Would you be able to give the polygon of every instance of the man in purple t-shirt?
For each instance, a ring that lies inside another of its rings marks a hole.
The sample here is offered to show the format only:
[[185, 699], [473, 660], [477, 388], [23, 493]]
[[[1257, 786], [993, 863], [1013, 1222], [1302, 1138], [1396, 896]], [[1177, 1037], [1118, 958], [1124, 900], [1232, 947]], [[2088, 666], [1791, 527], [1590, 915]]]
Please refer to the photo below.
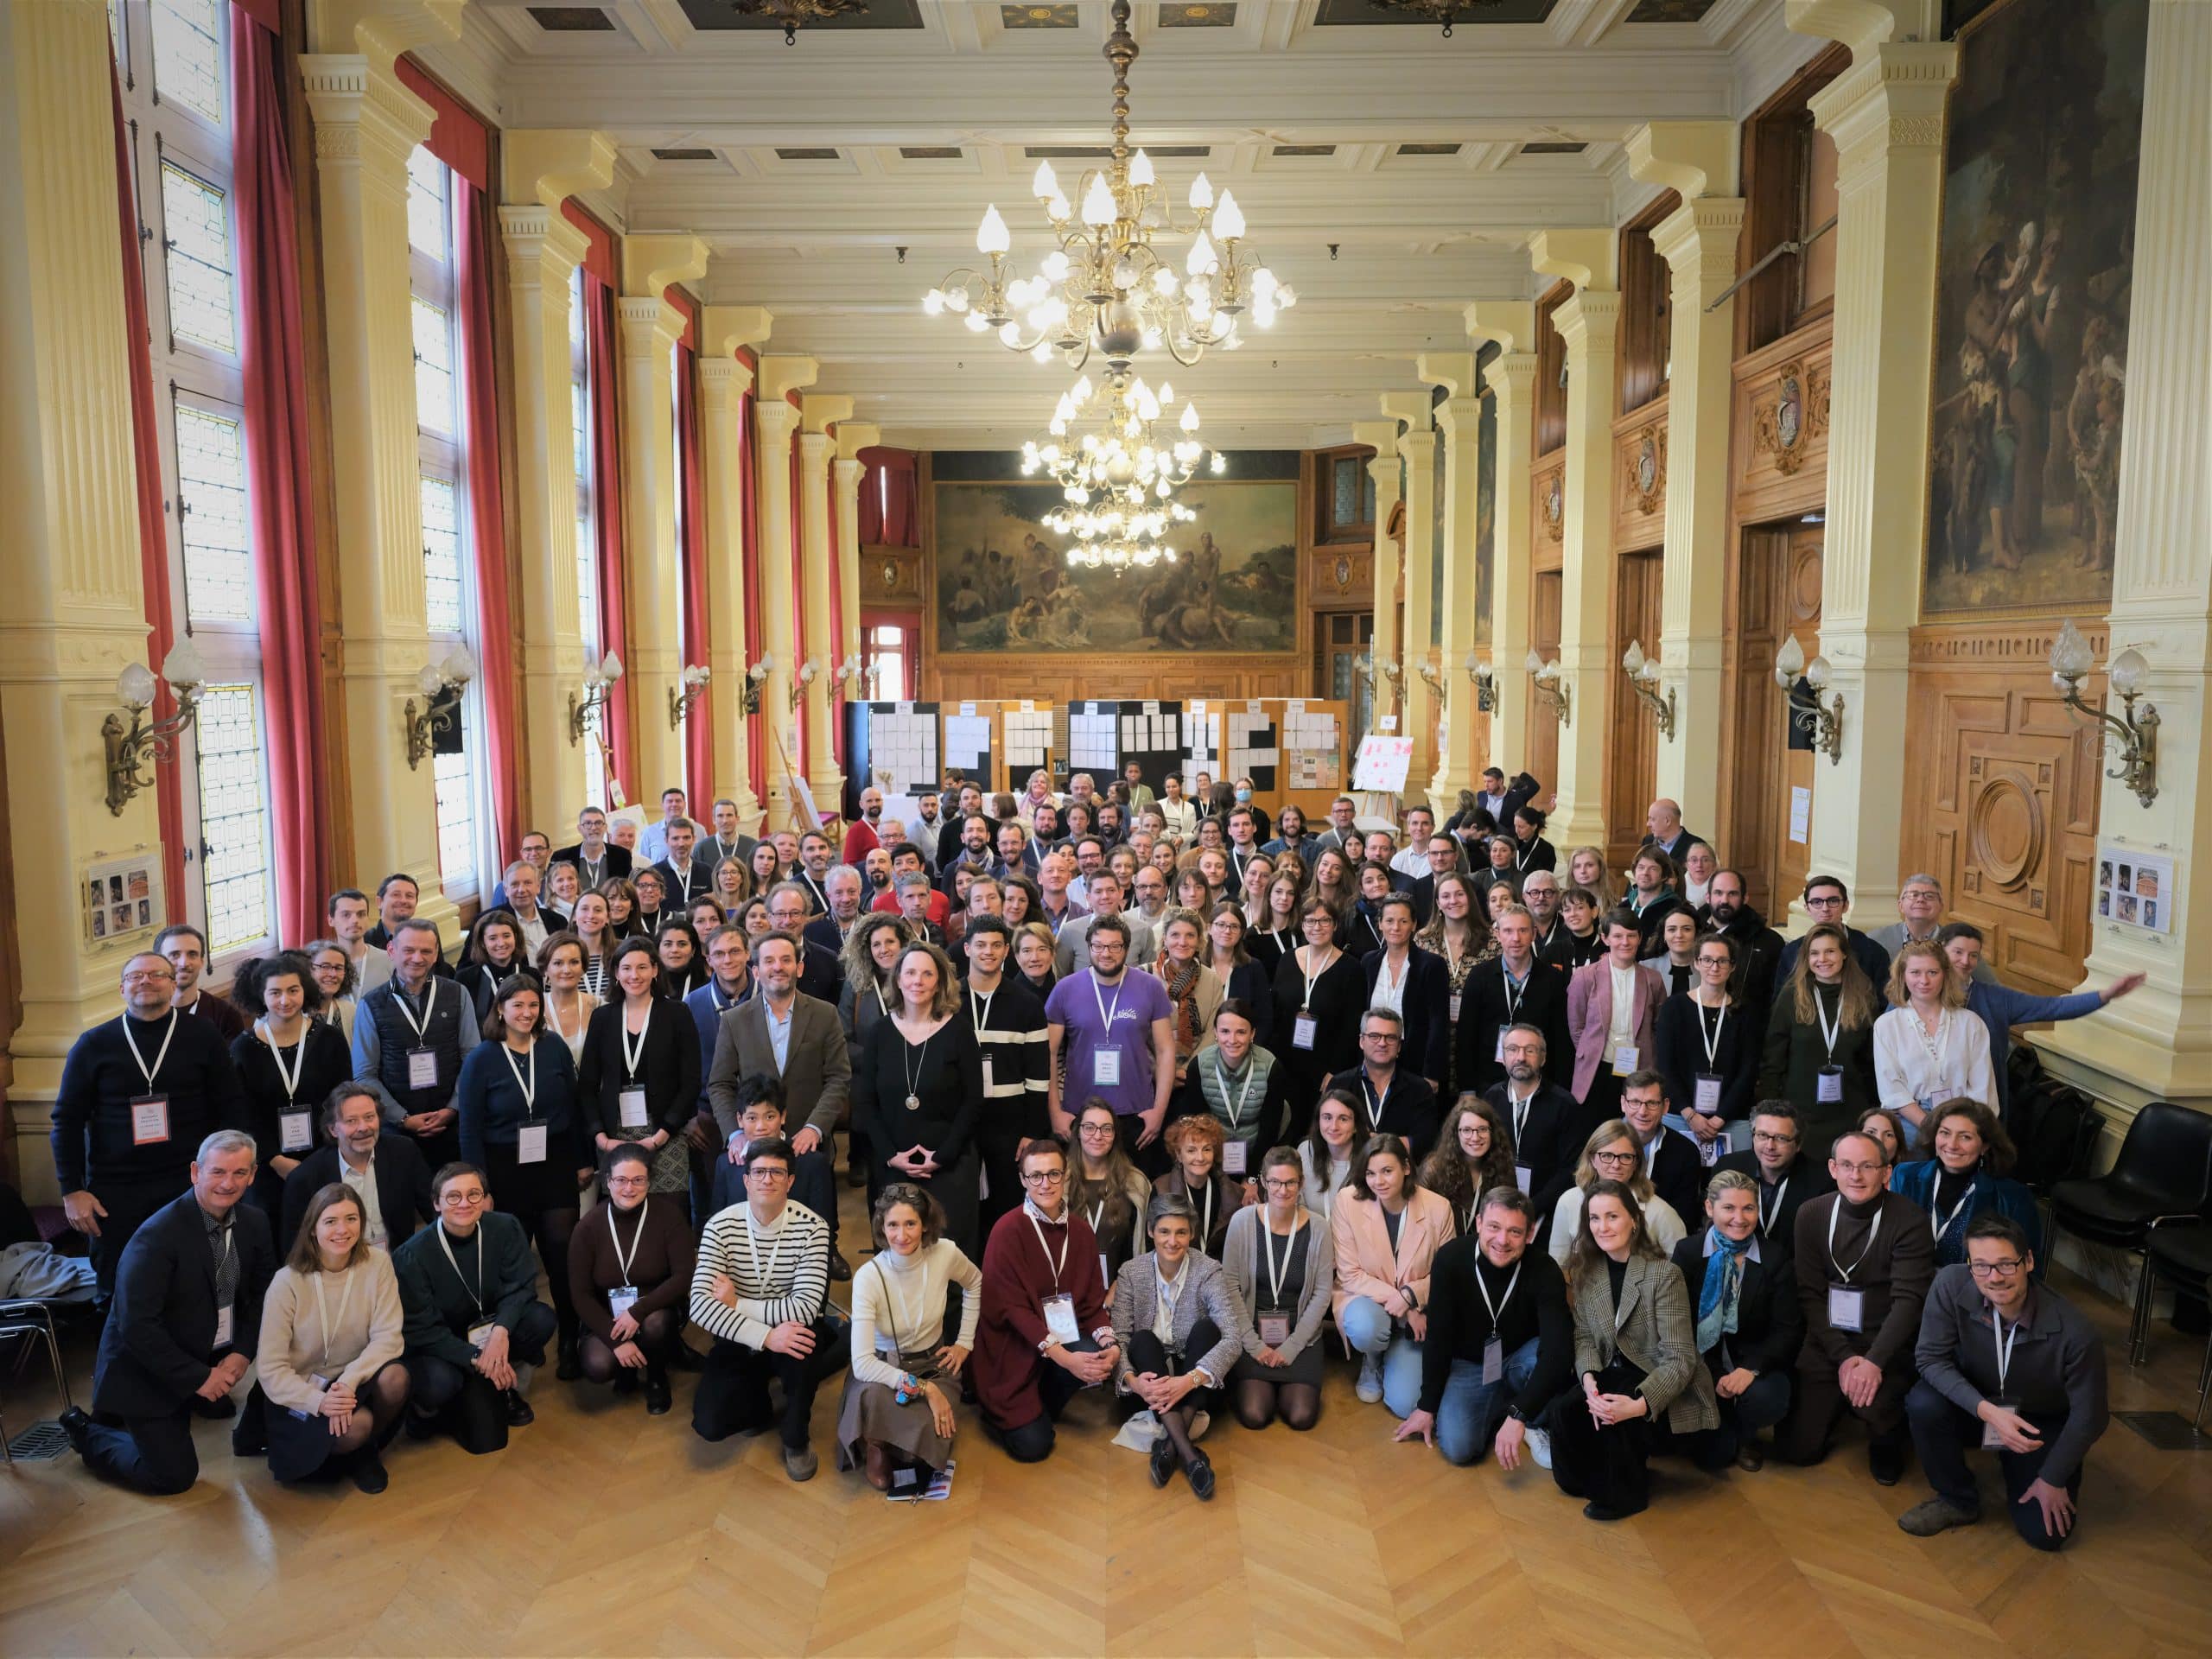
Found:
[[1163, 983], [1153, 974], [1126, 972], [1130, 929], [1122, 918], [1101, 916], [1091, 924], [1086, 943], [1090, 967], [1058, 982], [1046, 1002], [1049, 1062], [1048, 1103], [1052, 1127], [1064, 1136], [1072, 1130], [1071, 1104], [1078, 1105], [1096, 1095], [1112, 1106], [1124, 1146], [1147, 1147], [1160, 1134], [1175, 1074], [1172, 1005]]

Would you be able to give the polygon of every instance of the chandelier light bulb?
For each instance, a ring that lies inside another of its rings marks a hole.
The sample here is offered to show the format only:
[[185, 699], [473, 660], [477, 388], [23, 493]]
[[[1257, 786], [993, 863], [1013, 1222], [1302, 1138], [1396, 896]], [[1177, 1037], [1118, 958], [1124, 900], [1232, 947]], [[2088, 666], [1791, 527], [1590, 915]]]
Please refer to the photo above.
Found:
[[990, 326], [988, 321], [980, 312], [970, 310], [965, 314], [964, 323], [970, 332], [980, 334], [988, 331]]
[[1103, 175], [1094, 175], [1083, 200], [1082, 216], [1084, 224], [1095, 227], [1111, 226], [1119, 215], [1112, 191]]
[[1049, 161], [1040, 161], [1033, 179], [1033, 193], [1039, 200], [1049, 202], [1059, 195], [1056, 176]]
[[1163, 406], [1172, 404], [1176, 397], [1171, 383], [1164, 380], [1159, 387], [1157, 394], [1159, 400]]
[[1189, 206], [1195, 211], [1202, 213], [1211, 208], [1215, 201], [1211, 185], [1204, 173], [1200, 172], [1194, 179], [1190, 188], [1188, 197]]
[[1202, 229], [1193, 242], [1186, 257], [1185, 270], [1192, 278], [1198, 279], [1217, 269], [1219, 262], [1211, 238]]
[[1179, 421], [1180, 429], [1186, 433], [1195, 433], [1200, 425], [1199, 416], [1194, 404], [1185, 403]]
[[987, 255], [1002, 255], [1010, 250], [1010, 232], [995, 204], [988, 207], [976, 234], [976, 245], [978, 251]]
[[1155, 183], [1155, 175], [1152, 162], [1143, 148], [1140, 148], [1135, 153], [1129, 168], [1129, 182], [1139, 188], [1148, 188]]
[[951, 288], [944, 292], [944, 303], [955, 315], [967, 313], [971, 303], [971, 298], [965, 286]]
[[1235, 200], [1232, 192], [1224, 190], [1213, 218], [1213, 229], [1223, 239], [1234, 242], [1245, 235], [1246, 225], [1243, 213]]
[[924, 296], [923, 306], [925, 315], [933, 316], [942, 314], [945, 308], [945, 297], [941, 290], [932, 289]]
[[1807, 660], [1802, 645], [1792, 633], [1786, 636], [1777, 652], [1775, 666], [1775, 677], [1777, 683], [1786, 690], [1792, 688], [1800, 676], [1803, 674]]
[[1164, 264], [1156, 268], [1153, 273], [1152, 284], [1155, 292], [1164, 296], [1173, 295], [1179, 285], [1178, 280], [1171, 268]]

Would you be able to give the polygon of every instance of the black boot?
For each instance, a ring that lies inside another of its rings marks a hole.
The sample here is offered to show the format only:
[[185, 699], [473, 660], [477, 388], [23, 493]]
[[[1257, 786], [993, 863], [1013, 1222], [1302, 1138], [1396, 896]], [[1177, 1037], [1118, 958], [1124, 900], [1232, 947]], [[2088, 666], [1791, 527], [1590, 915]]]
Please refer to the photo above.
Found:
[[557, 1349], [556, 1377], [563, 1381], [575, 1381], [582, 1376], [580, 1351], [580, 1339], [577, 1334], [572, 1332], [563, 1335]]
[[502, 1393], [502, 1402], [506, 1422], [512, 1427], [525, 1426], [534, 1421], [534, 1411], [524, 1398], [518, 1390], [509, 1389]]
[[666, 1414], [671, 1408], [672, 1398], [666, 1367], [659, 1361], [650, 1361], [645, 1368], [645, 1392], [648, 1414], [654, 1415]]

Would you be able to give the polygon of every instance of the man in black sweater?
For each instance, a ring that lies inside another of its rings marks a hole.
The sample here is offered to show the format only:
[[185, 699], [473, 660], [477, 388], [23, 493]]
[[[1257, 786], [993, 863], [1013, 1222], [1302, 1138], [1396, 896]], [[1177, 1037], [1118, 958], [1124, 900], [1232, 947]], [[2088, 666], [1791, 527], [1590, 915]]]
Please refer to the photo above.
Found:
[[1771, 1004], [1784, 941], [1756, 909], [1745, 903], [1746, 888], [1743, 874], [1732, 868], [1717, 869], [1707, 887], [1707, 924], [1712, 930], [1733, 940], [1737, 952], [1729, 987], [1740, 1008], [1762, 1031]]
[[1544, 1079], [1548, 1039], [1533, 1024], [1516, 1023], [1504, 1033], [1505, 1077], [1484, 1091], [1483, 1096], [1500, 1115], [1511, 1133], [1517, 1182], [1531, 1198], [1537, 1229], [1547, 1228], [1554, 1205], [1571, 1182], [1586, 1133], [1583, 1124], [1583, 1109], [1567, 1090]]
[[1457, 1237], [1437, 1251], [1432, 1266], [1419, 1404], [1395, 1432], [1400, 1441], [1417, 1434], [1455, 1465], [1471, 1465], [1490, 1445], [1504, 1471], [1517, 1467], [1529, 1425], [1573, 1380], [1575, 1340], [1563, 1274], [1546, 1252], [1527, 1249], [1534, 1229], [1534, 1208], [1524, 1192], [1499, 1186], [1483, 1196], [1474, 1235]]
[[1781, 1267], [1794, 1258], [1796, 1214], [1808, 1200], [1834, 1189], [1823, 1161], [1803, 1147], [1802, 1122], [1793, 1105], [1784, 1099], [1758, 1101], [1751, 1115], [1753, 1147], [1748, 1151], [1726, 1154], [1717, 1161], [1714, 1170], [1733, 1170], [1749, 1175], [1758, 1185], [1758, 1232], [1762, 1256]]
[[185, 1014], [171, 1007], [176, 971], [164, 957], [143, 951], [126, 960], [121, 975], [124, 1014], [81, 1034], [68, 1052], [52, 1116], [51, 1145], [68, 1224], [91, 1239], [99, 1299], [105, 1305], [113, 1294], [118, 1266], [133, 1233], [153, 1214], [187, 1191], [194, 1150], [217, 1129], [244, 1128], [246, 1106], [226, 1042], [213, 1022]]
[[1563, 1089], [1572, 1086], [1575, 1055], [1567, 1018], [1568, 974], [1539, 959], [1534, 950], [1534, 919], [1522, 906], [1506, 906], [1492, 925], [1501, 956], [1474, 967], [1464, 984], [1456, 1020], [1454, 1080], [1459, 1090], [1484, 1090], [1504, 1077], [1503, 1038], [1509, 1026], [1525, 1022], [1543, 1033], [1547, 1043], [1546, 1077]]

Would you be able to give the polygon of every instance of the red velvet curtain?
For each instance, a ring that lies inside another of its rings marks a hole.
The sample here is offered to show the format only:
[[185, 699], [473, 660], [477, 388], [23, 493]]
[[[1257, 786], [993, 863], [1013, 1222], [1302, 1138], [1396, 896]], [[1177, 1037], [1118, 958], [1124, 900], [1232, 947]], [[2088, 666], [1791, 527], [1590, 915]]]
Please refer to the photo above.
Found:
[[[797, 690], [796, 670], [807, 658], [807, 644], [803, 551], [803, 510], [804, 478], [799, 424], [795, 423], [789, 446], [789, 547], [777, 553], [790, 562], [791, 601], [791, 636], [794, 642], [793, 689]], [[792, 772], [802, 779], [807, 775], [806, 757], [811, 753], [810, 709], [809, 702], [802, 696], [796, 718], [797, 749], [789, 758]], [[797, 393], [787, 397], [795, 409], [799, 405]], [[817, 672], [827, 672], [828, 664], [817, 666]]]
[[[697, 355], [693, 345], [681, 344], [677, 352], [678, 437], [683, 527], [681, 557], [682, 631], [687, 664], [709, 663], [711, 626], [709, 607]], [[694, 807], [711, 799], [716, 785], [714, 776], [714, 695], [691, 704], [685, 721], [685, 760]]]
[[859, 514], [860, 538], [862, 544], [919, 547], [917, 458], [916, 452], [873, 446], [860, 450], [858, 457], [868, 469], [861, 480]]
[[[834, 450], [827, 469], [827, 537], [829, 577], [830, 661], [823, 666], [825, 673], [844, 662], [843, 628], [844, 606], [840, 536], [842, 515], [836, 461]], [[842, 769], [844, 758], [844, 689], [842, 681], [833, 679], [830, 685], [831, 749]]]
[[[614, 291], [607, 283], [587, 267], [584, 282], [591, 385], [595, 523], [599, 566], [599, 619], [602, 655], [610, 650], [621, 658], [628, 652], [620, 480], [617, 334]], [[622, 780], [635, 781], [626, 661], [625, 677], [611, 688], [602, 713], [602, 739], [615, 785], [625, 801], [632, 798]]]
[[[142, 585], [147, 625], [149, 665], [155, 671], [158, 686], [153, 714], [164, 720], [175, 713], [175, 698], [159, 673], [176, 636], [168, 568], [158, 423], [149, 353], [150, 328], [136, 204], [136, 190], [118, 76], [111, 56], [111, 87], [132, 419], [132, 435], [141, 548]], [[165, 925], [186, 915], [181, 784], [174, 764], [156, 767], [156, 817], [163, 852]]]
[[493, 312], [497, 239], [493, 198], [455, 168], [454, 181], [460, 227], [457, 267], [467, 428], [467, 491], [474, 548], [480, 620], [478, 636], [493, 844], [504, 859], [522, 836], [518, 793], [519, 733], [509, 570], [505, 548], [496, 377], [497, 353]]
[[[761, 658], [764, 632], [760, 605], [760, 541], [759, 533], [754, 426], [755, 393], [748, 385], [739, 401], [740, 444], [739, 456], [741, 566], [745, 602], [744, 668], [748, 669]], [[766, 801], [767, 763], [760, 725], [748, 727], [748, 784], [756, 801]], [[742, 350], [738, 356], [748, 369], [757, 370], [757, 358]]]
[[313, 543], [306, 381], [292, 168], [276, 77], [281, 43], [242, 6], [233, 6], [231, 41], [238, 142], [233, 188], [239, 230], [245, 434], [254, 538], [279, 936], [287, 944], [302, 944], [322, 930], [330, 803], [321, 758], [325, 746], [317, 568]]

